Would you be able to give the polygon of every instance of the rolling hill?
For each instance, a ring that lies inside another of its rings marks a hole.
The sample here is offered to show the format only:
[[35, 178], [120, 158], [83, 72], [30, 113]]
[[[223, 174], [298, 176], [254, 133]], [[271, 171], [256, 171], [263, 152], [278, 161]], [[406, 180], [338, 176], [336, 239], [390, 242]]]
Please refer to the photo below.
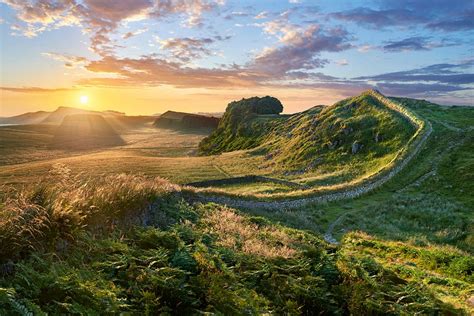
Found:
[[103, 116], [94, 114], [73, 114], [65, 116], [62, 122], [57, 128], [53, 139], [51, 143], [51, 147], [56, 148], [62, 148], [79, 149], [100, 147], [115, 146], [124, 144], [123, 140], [120, 136], [110, 125]]
[[48, 117], [51, 113], [52, 112], [42, 111], [39, 111], [35, 112], [30, 112], [15, 116], [11, 117], [4, 117], [0, 118], [0, 124], [16, 124], [21, 125], [32, 124], [36, 124], [40, 123]]

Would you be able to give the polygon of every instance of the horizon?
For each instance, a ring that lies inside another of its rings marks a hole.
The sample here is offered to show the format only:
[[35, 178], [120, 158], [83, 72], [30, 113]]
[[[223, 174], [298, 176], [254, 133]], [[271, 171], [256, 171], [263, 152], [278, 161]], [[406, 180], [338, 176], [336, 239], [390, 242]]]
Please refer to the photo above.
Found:
[[327, 105], [374, 87], [386, 95], [424, 99], [443, 105], [474, 105], [474, 62], [472, 45], [474, 4], [470, 1], [364, 1], [321, 1], [317, 5], [301, 0], [280, 1], [271, 5], [253, 1], [199, 1], [168, 4], [149, 0], [129, 1], [121, 0], [106, 4], [100, 0], [27, 2], [4, 0], [0, 4], [1, 67], [1, 98], [0, 117], [7, 117], [35, 111], [52, 111], [61, 106], [79, 107], [96, 111], [115, 110], [131, 115], [150, 115], [168, 110], [188, 112], [223, 112], [229, 102], [249, 97], [270, 95], [279, 99], [285, 106], [285, 113], [299, 112], [319, 104]]

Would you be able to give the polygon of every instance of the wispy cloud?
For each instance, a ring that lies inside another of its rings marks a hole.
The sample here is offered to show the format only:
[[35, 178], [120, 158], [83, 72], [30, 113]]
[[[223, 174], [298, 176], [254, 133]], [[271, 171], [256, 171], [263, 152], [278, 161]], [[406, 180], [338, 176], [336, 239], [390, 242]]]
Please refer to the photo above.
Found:
[[68, 55], [69, 54], [62, 54], [51, 52], [44, 52], [46, 53], [42, 53], [42, 55], [58, 61], [64, 62], [65, 67], [70, 68], [79, 67], [77, 66], [82, 66], [88, 61], [85, 57]]
[[434, 41], [429, 37], [419, 36], [411, 37], [400, 40], [390, 41], [386, 42], [386, 44], [382, 46], [382, 49], [389, 52], [414, 51], [430, 50], [435, 48], [460, 45], [461, 43], [458, 41], [444, 39], [440, 41]]
[[9, 87], [1, 86], [0, 89], [1, 90], [13, 92], [24, 93], [44, 93], [61, 92], [65, 92], [75, 90], [75, 88], [50, 88], [30, 87]]
[[145, 27], [145, 28], [138, 29], [134, 31], [130, 31], [128, 32], [123, 35], [122, 36], [123, 39], [127, 39], [138, 35], [144, 33], [148, 31], [149, 29]]
[[474, 24], [474, 2], [469, 0], [436, 1], [428, 0], [420, 0], [416, 1], [408, 0], [388, 0], [386, 1], [380, 1], [380, 8], [362, 7], [343, 11], [333, 12], [329, 16], [336, 19], [355, 23], [365, 27], [381, 29], [393, 26], [406, 27], [410, 25], [419, 25], [431, 29], [435, 29], [448, 32], [473, 30]]

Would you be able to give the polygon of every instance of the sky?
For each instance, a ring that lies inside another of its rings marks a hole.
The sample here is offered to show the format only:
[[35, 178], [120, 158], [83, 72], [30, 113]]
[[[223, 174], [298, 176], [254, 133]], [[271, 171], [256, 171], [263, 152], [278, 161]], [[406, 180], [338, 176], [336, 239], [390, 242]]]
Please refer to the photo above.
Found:
[[198, 112], [222, 112], [229, 102], [245, 97], [271, 95], [281, 100], [287, 113], [298, 112], [318, 104], [330, 104], [374, 87], [386, 95], [425, 99], [442, 104], [474, 105], [474, 0], [379, 0], [367, 1], [323, 0], [247, 1], [201, 0], [0, 0], [0, 116], [9, 116], [31, 111], [53, 110], [59, 106], [70, 106], [101, 110], [114, 109], [131, 115], [161, 113], [167, 110]]

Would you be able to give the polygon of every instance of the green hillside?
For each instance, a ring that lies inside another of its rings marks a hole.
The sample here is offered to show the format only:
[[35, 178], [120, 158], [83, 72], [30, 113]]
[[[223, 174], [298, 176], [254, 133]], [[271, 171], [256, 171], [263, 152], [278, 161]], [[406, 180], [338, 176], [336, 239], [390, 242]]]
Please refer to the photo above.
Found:
[[[58, 165], [53, 171], [63, 178], [55, 184], [22, 191], [18, 200], [2, 199], [0, 228], [0, 314], [103, 314], [200, 314], [204, 313], [233, 315], [286, 314], [294, 315], [329, 314], [373, 315], [378, 314], [462, 314], [468, 311], [465, 301], [472, 282], [473, 257], [459, 250], [432, 246], [423, 248], [412, 245], [380, 240], [361, 233], [348, 234], [339, 247], [327, 244], [317, 234], [288, 227], [217, 204], [187, 204], [178, 194], [177, 188], [162, 180], [122, 175], [79, 180], [66, 168]], [[391, 258], [397, 258], [396, 264], [391, 264]]]
[[270, 175], [295, 181], [303, 185], [314, 187], [327, 187], [355, 181], [372, 176], [391, 163], [407, 145], [417, 129], [406, 117], [382, 103], [368, 91], [358, 96], [346, 99], [328, 107], [318, 106], [303, 112], [291, 115], [278, 115], [279, 108], [271, 114], [259, 114], [257, 110], [259, 105], [257, 101], [271, 100], [276, 106], [281, 104], [276, 99], [252, 98], [230, 103], [216, 131], [202, 141], [199, 148], [202, 154], [213, 154], [246, 149], [249, 156], [261, 157], [260, 169]]
[[261, 144], [273, 126], [277, 126], [281, 118], [278, 114], [282, 112], [283, 107], [279, 100], [272, 97], [267, 96], [262, 98], [255, 97], [229, 103], [223, 116], [219, 122], [218, 128], [212, 132], [210, 136], [204, 139], [199, 146], [199, 150], [201, 154], [215, 154], [242, 149], [247, 149], [255, 147]]

